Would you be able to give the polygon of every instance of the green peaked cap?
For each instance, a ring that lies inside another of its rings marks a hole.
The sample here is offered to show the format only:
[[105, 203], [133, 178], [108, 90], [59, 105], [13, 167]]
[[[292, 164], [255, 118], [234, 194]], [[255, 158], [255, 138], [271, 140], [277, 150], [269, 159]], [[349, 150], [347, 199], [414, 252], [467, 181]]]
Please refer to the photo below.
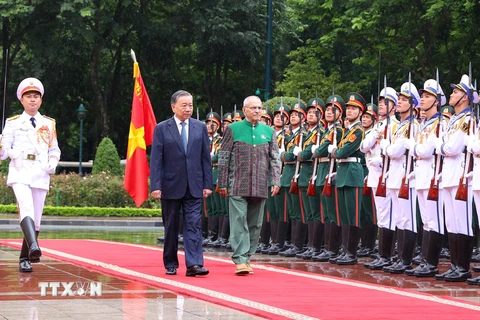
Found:
[[350, 92], [346, 96], [348, 100], [346, 104], [348, 106], [355, 106], [360, 108], [363, 113], [365, 111], [366, 103], [365, 99], [358, 93], [354, 92]]
[[343, 115], [345, 108], [345, 103], [342, 97], [338, 95], [332, 95], [327, 99], [326, 103], [326, 107], [328, 107], [328, 105], [334, 104], [340, 111]]

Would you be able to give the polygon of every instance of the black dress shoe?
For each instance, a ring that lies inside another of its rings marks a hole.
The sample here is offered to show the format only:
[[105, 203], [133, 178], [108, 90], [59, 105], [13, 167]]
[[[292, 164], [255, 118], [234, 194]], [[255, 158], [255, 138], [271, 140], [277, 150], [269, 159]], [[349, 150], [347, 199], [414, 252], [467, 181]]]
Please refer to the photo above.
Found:
[[186, 275], [186, 276], [190, 276], [194, 277], [198, 275], [205, 275], [209, 274], [209, 270], [198, 265], [194, 265], [192, 266], [187, 268]]
[[32, 272], [33, 270], [30, 263], [28, 259], [22, 259], [19, 263], [19, 271], [22, 272]]
[[446, 276], [452, 273], [456, 270], [457, 266], [452, 264], [451, 264], [450, 268], [446, 271], [440, 274], [437, 274], [433, 277], [437, 280], [444, 280]]
[[468, 279], [465, 281], [470, 285], [480, 285], [480, 275], [479, 277]]
[[172, 267], [171, 268], [167, 268], [166, 271], [166, 275], [175, 275], [177, 274], [176, 269], [177, 268]]
[[472, 270], [476, 272], [480, 272], [480, 266], [474, 266], [473, 265]]

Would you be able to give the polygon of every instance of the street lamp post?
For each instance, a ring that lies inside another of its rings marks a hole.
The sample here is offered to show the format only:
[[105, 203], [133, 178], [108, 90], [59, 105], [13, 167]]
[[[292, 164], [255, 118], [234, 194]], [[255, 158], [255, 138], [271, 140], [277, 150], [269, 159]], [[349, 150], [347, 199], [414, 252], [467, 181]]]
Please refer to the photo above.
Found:
[[81, 176], [83, 175], [82, 170], [82, 156], [83, 136], [83, 121], [86, 117], [87, 110], [85, 108], [83, 104], [80, 104], [80, 105], [76, 111], [77, 115], [78, 120], [79, 118], [80, 124], [80, 130], [79, 137], [80, 141], [79, 148], [79, 175]]

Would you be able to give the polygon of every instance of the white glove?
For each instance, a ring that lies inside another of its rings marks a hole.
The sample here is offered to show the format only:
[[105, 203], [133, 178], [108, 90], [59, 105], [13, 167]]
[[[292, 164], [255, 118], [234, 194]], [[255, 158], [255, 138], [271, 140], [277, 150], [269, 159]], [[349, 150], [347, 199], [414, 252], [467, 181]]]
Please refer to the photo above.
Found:
[[373, 167], [377, 167], [381, 168], [383, 163], [382, 162], [382, 158], [378, 157], [374, 157], [376, 158], [371, 158], [367, 160], [369, 166]]
[[442, 149], [441, 151], [442, 148], [443, 142], [441, 139], [437, 139], [435, 143], [436, 154], [439, 155], [443, 154], [442, 153]]
[[473, 176], [473, 171], [471, 171], [465, 175], [465, 179], [471, 179]]
[[404, 148], [408, 150], [413, 150], [416, 143], [417, 142], [413, 139], [408, 139], [406, 140], [405, 140], [404, 144]]
[[334, 171], [331, 175], [331, 181], [335, 180], [337, 173], [335, 172]]
[[465, 146], [468, 146], [471, 142], [475, 140], [475, 136], [473, 135], [464, 135], [464, 139], [463, 141]]
[[412, 171], [407, 175], [407, 179], [410, 180], [414, 179], [415, 177], [415, 172], [414, 170]]
[[385, 154], [386, 154], [386, 150], [389, 145], [390, 145], [390, 141], [389, 141], [386, 139], [382, 139], [380, 142], [380, 148], [382, 149], [382, 153]]
[[317, 145], [313, 145], [311, 149], [312, 154], [315, 156], [315, 150], [319, 147]]
[[286, 151], [284, 147], [280, 148], [279, 151], [280, 155], [283, 153], [287, 152]]
[[48, 164], [48, 165], [46, 170], [48, 174], [54, 174], [59, 161], [55, 158], [50, 158]]
[[468, 152], [472, 153], [472, 149], [475, 142], [474, 140], [471, 140], [468, 144], [466, 148]]
[[437, 181], [440, 182], [442, 178], [442, 173], [439, 173], [437, 177]]
[[328, 152], [331, 153], [335, 150], [338, 149], [333, 145], [329, 145], [328, 148]]
[[302, 151], [300, 147], [296, 146], [295, 146], [293, 150], [293, 154], [296, 156], [298, 156], [298, 154]]
[[212, 158], [215, 154], [215, 151], [212, 150], [210, 153], [210, 155]]

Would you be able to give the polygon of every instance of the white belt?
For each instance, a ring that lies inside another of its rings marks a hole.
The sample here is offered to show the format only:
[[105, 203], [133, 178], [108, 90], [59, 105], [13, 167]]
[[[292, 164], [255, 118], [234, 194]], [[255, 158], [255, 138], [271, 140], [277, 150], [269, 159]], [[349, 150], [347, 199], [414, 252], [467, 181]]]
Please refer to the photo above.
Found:
[[349, 157], [345, 159], [337, 159], [336, 162], [338, 163], [342, 163], [353, 162], [360, 163], [361, 161], [361, 159], [356, 157]]
[[329, 162], [330, 159], [327, 157], [321, 157], [320, 159], [319, 157], [319, 162]]

